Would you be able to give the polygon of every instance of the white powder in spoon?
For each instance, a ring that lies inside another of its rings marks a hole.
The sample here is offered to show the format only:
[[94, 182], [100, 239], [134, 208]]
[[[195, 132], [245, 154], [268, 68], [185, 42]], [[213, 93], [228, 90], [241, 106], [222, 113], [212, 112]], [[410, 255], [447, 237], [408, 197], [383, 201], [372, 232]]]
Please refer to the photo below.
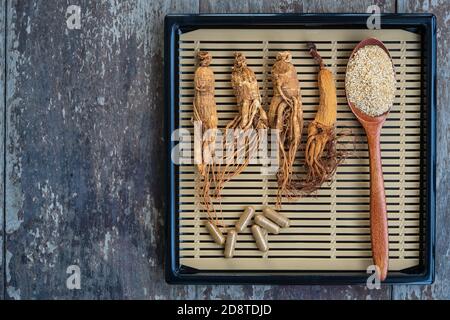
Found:
[[388, 111], [392, 107], [395, 96], [396, 82], [394, 69], [391, 61], [388, 55], [380, 46], [368, 45], [358, 50], [348, 63], [345, 84], [348, 98], [356, 107], [369, 116], [379, 116]]

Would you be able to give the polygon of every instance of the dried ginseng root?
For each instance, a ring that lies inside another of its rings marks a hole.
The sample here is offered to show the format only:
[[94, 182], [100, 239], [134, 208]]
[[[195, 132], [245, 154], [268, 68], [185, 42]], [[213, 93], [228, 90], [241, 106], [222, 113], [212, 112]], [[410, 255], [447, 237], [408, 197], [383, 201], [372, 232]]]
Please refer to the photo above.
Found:
[[321, 57], [317, 51], [316, 46], [312, 43], [308, 43], [310, 53], [319, 64], [320, 68], [318, 75], [318, 81], [320, 97], [319, 107], [314, 120], [310, 124], [308, 128], [308, 136], [305, 151], [305, 159], [307, 171], [306, 181], [301, 182], [303, 192], [310, 193], [315, 191], [326, 181], [332, 178], [338, 166], [345, 158], [345, 153], [338, 151], [336, 147], [338, 135], [336, 133], [335, 125], [337, 117], [337, 100], [335, 83], [332, 72], [325, 67]]
[[[220, 197], [220, 192], [226, 182], [238, 175], [248, 166], [252, 153], [259, 144], [259, 136], [256, 130], [268, 128], [268, 122], [267, 115], [262, 106], [262, 101], [255, 73], [248, 67], [245, 56], [241, 53], [235, 53], [235, 58], [231, 80], [239, 109], [239, 113], [226, 127], [226, 134], [229, 135], [230, 129], [236, 139], [225, 139], [224, 146], [224, 151], [233, 150], [233, 155], [230, 157], [225, 153], [225, 167], [219, 172], [219, 177], [216, 181], [216, 195]], [[240, 144], [236, 142], [242, 136], [244, 136], [244, 143]], [[240, 160], [236, 159], [240, 156]]]
[[272, 68], [272, 78], [274, 94], [271, 103], [268, 114], [269, 124], [272, 129], [277, 129], [278, 135], [279, 149], [278, 153], [279, 157], [279, 169], [277, 175], [278, 188], [277, 203], [277, 207], [281, 206], [282, 198], [290, 195], [294, 192], [295, 188], [291, 183], [295, 158], [300, 144], [303, 125], [303, 116], [299, 83], [296, 70], [294, 66], [291, 62], [292, 57], [290, 52], [286, 51], [277, 53], [276, 61]]
[[201, 141], [195, 141], [194, 150], [194, 156], [198, 171], [202, 179], [201, 183], [197, 187], [202, 197], [204, 207], [208, 215], [209, 221], [217, 226], [217, 215], [213, 207], [210, 192], [211, 187], [215, 179], [215, 165], [214, 161], [215, 155], [215, 148], [217, 128], [218, 121], [216, 105], [214, 96], [215, 92], [215, 79], [213, 71], [209, 66], [212, 59], [211, 55], [207, 52], [198, 52], [198, 57], [199, 65], [195, 72], [194, 78], [195, 90], [194, 100], [193, 104], [195, 127], [201, 129], [200, 135]]

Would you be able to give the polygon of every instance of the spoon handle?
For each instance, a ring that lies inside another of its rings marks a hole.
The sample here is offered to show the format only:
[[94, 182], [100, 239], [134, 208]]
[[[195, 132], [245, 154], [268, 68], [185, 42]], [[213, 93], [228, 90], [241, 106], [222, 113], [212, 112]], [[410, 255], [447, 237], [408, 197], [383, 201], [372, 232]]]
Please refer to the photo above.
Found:
[[370, 163], [370, 212], [371, 234], [372, 252], [374, 264], [379, 268], [380, 281], [384, 281], [387, 275], [389, 254], [388, 251], [388, 235], [387, 214], [383, 175], [381, 157], [380, 139], [381, 125], [366, 128], [368, 142]]

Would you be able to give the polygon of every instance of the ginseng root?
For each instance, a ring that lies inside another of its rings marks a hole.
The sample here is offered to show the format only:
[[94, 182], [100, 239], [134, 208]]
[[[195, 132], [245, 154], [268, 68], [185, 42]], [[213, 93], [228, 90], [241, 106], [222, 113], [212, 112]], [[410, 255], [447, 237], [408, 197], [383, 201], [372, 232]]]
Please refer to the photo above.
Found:
[[[239, 114], [226, 126], [226, 133], [227, 137], [224, 140], [225, 161], [226, 165], [220, 172], [216, 185], [216, 196], [220, 197], [220, 193], [225, 183], [242, 172], [248, 165], [254, 152], [255, 152], [259, 142], [259, 134], [254, 130], [261, 129], [266, 129], [268, 125], [267, 115], [262, 106], [262, 101], [255, 73], [247, 66], [246, 57], [241, 53], [235, 53], [235, 58], [231, 80], [233, 89], [236, 97], [239, 110]], [[232, 139], [229, 138], [231, 132]]]
[[198, 171], [202, 179], [200, 183], [197, 187], [202, 197], [204, 207], [210, 221], [217, 225], [217, 215], [213, 207], [210, 191], [215, 179], [215, 146], [218, 121], [216, 104], [214, 96], [215, 92], [215, 77], [213, 71], [209, 66], [212, 59], [211, 55], [207, 52], [200, 52], [197, 54], [199, 65], [195, 72], [194, 78], [195, 94], [193, 104], [193, 110], [195, 125], [195, 129], [200, 131], [194, 145], [194, 160], [197, 165]]
[[268, 114], [269, 124], [272, 129], [277, 129], [279, 148], [278, 156], [279, 162], [279, 169], [277, 175], [278, 188], [277, 199], [277, 207], [281, 206], [282, 198], [294, 194], [295, 187], [291, 182], [293, 174], [293, 168], [296, 154], [300, 144], [303, 125], [303, 116], [299, 83], [296, 70], [294, 66], [291, 62], [292, 57], [290, 52], [286, 51], [277, 54], [276, 61], [272, 68], [272, 78], [274, 94], [271, 103]]
[[345, 158], [345, 153], [337, 150], [337, 138], [345, 134], [337, 135], [335, 127], [337, 116], [337, 100], [335, 83], [332, 72], [325, 67], [321, 57], [317, 51], [316, 46], [312, 43], [308, 43], [310, 53], [319, 64], [320, 68], [318, 75], [318, 81], [320, 97], [319, 107], [314, 120], [310, 124], [308, 128], [308, 136], [305, 151], [305, 160], [307, 172], [306, 180], [302, 182], [302, 192], [309, 193], [316, 191], [326, 181], [332, 178], [338, 166]]

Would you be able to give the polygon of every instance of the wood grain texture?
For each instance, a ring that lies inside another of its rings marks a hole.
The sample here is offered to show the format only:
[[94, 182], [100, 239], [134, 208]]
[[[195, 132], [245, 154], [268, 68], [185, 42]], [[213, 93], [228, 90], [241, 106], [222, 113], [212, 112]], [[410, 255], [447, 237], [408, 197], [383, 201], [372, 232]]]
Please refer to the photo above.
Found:
[[368, 7], [372, 5], [378, 5], [382, 12], [395, 12], [395, 0], [359, 0], [355, 1], [351, 0], [343, 0], [339, 1], [327, 0], [308, 0], [304, 2], [303, 8], [305, 13], [313, 13], [317, 12], [326, 13], [349, 12], [358, 13], [366, 13]]
[[292, 0], [283, 0], [279, 1], [265, 0], [232, 0], [228, 1], [220, 0], [219, 1], [213, 0], [199, 0], [200, 6], [200, 13], [217, 13], [215, 14], [224, 13], [273, 13], [277, 12], [284, 13], [288, 13], [303, 12], [303, 5], [304, 1]]
[[5, 101], [4, 97], [5, 91], [5, 50], [4, 52], [5, 44], [5, 37], [6, 33], [5, 28], [5, 5], [1, 3], [0, 8], [0, 111], [0, 148], [2, 155], [0, 158], [0, 300], [4, 299], [4, 279], [6, 275], [5, 270], [5, 260], [3, 248], [4, 244], [4, 232], [3, 228], [5, 215], [4, 206], [4, 156], [3, 158], [4, 150], [4, 129]]
[[366, 12], [369, 5], [377, 4], [383, 12], [395, 12], [395, 0], [380, 0], [376, 1], [370, 0], [360, 0], [356, 1], [350, 0], [337, 1], [333, 0], [283, 0], [279, 1], [263, 0], [249, 0], [245, 1], [235, 0], [226, 1], [220, 0], [200, 0], [200, 13], [297, 13], [301, 12], [310, 13], [353, 12]]
[[[244, 286], [231, 286], [222, 285], [218, 286], [198, 286], [198, 298], [201, 299], [389, 299], [391, 291], [390, 286], [384, 286], [379, 290], [370, 290], [363, 286], [252, 286], [248, 285]], [[368, 6], [374, 3], [371, 1], [337, 1], [331, 0], [319, 1], [315, 0], [299, 1], [254, 1], [200, 0], [200, 13], [247, 13], [262, 12], [266, 13], [289, 12], [309, 12], [365, 12]], [[386, 12], [395, 12], [395, 1], [379, 1], [382, 10]]]
[[[6, 268], [6, 299], [28, 298], [47, 299], [61, 298], [110, 299], [114, 298], [235, 299], [390, 299], [390, 286], [383, 286], [381, 290], [369, 290], [364, 286], [168, 286], [163, 279], [163, 216], [163, 189], [161, 185], [164, 160], [162, 81], [163, 17], [168, 13], [323, 12], [364, 12], [374, 1], [295, 0], [272, 1], [268, 0], [236, 0], [108, 1], [96, 2], [85, 0], [76, 1], [82, 11], [82, 30], [67, 30], [65, 12], [72, 1], [30, 1], [8, 0], [6, 110], [7, 129], [6, 158], [6, 252], [0, 255]], [[393, 289], [394, 298], [450, 298], [448, 252], [450, 218], [447, 214], [450, 206], [449, 163], [450, 142], [449, 112], [450, 73], [448, 52], [450, 4], [446, 1], [414, 1], [398, 0], [398, 8], [409, 12], [426, 11], [435, 12], [438, 18], [439, 85], [438, 100], [438, 202], [437, 277], [435, 285], [426, 287], [398, 286]], [[75, 263], [81, 267], [81, 290], [66, 290], [66, 267]], [[395, 0], [376, 1], [385, 12], [395, 12]], [[4, 37], [0, 36], [0, 57], [2, 53]], [[4, 99], [0, 98], [0, 108], [5, 111]], [[2, 11], [0, 7], [0, 25], [4, 26]], [[0, 118], [0, 129], [3, 133], [3, 114]], [[0, 59], [1, 71], [4, 59]]]
[[434, 13], [437, 18], [437, 69], [438, 73], [437, 86], [437, 158], [436, 177], [437, 181], [436, 192], [436, 212], [437, 216], [436, 223], [436, 276], [435, 283], [430, 286], [396, 286], [393, 291], [393, 299], [450, 299], [450, 252], [449, 248], [450, 238], [449, 230], [450, 226], [450, 161], [448, 156], [450, 152], [450, 56], [449, 48], [450, 36], [450, 2], [445, 0], [430, 1], [426, 0], [398, 0], [398, 6], [399, 12], [427, 12]]
[[[8, 4], [7, 152], [6, 180], [7, 210], [6, 236], [8, 279], [6, 286], [8, 299], [55, 299], [82, 298], [86, 299], [137, 298], [195, 298], [195, 287], [167, 286], [163, 276], [163, 173], [164, 169], [163, 113], [163, 17], [170, 12], [198, 13], [198, 1], [75, 1], [81, 7], [81, 30], [69, 30], [66, 24], [66, 9], [74, 1], [22, 1], [10, 0]], [[66, 286], [68, 265], [79, 265], [81, 272], [81, 290], [68, 290]]]
[[374, 264], [379, 267], [380, 278], [383, 282], [387, 275], [389, 256], [389, 248], [386, 200], [383, 175], [380, 143], [380, 139], [382, 123], [378, 126], [364, 125], [366, 131], [370, 161], [370, 226], [372, 253]]

